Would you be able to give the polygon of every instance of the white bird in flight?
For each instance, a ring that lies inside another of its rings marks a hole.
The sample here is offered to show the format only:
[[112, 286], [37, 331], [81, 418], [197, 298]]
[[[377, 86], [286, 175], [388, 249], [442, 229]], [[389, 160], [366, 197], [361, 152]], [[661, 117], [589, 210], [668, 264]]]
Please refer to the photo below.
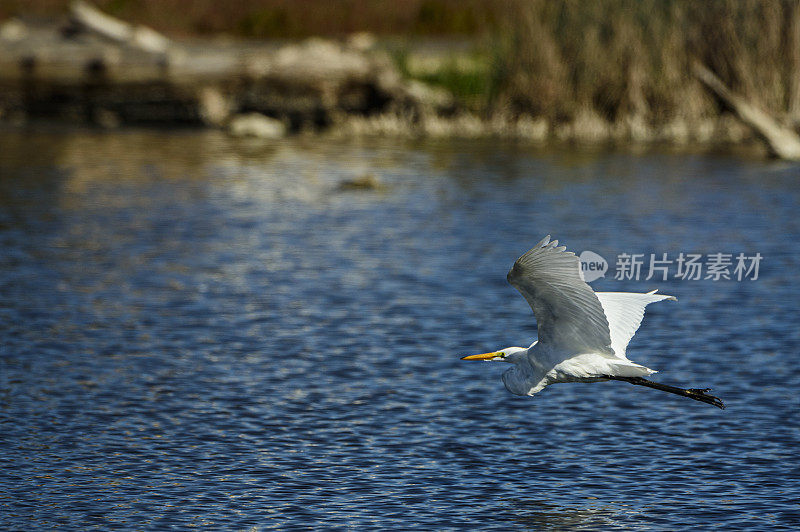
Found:
[[645, 308], [650, 303], [677, 298], [654, 293], [596, 292], [585, 282], [578, 257], [548, 236], [519, 258], [507, 275], [508, 282], [520, 292], [532, 308], [538, 327], [538, 339], [527, 348], [509, 347], [498, 351], [462, 357], [463, 360], [505, 361], [515, 365], [501, 375], [505, 386], [511, 393], [518, 395], [534, 395], [550, 384], [565, 382], [590, 382], [617, 380], [665, 391], [724, 408], [720, 399], [707, 393], [711, 389], [685, 389], [649, 381], [643, 377], [657, 372], [631, 361], [626, 357], [626, 347], [641, 324]]

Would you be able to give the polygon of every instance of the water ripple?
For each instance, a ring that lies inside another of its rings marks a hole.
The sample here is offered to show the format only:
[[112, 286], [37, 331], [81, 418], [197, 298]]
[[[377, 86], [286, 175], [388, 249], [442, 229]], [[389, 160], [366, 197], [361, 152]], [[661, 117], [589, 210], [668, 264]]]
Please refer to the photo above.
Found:
[[[307, 145], [295, 140], [254, 149], [215, 133], [5, 133], [0, 158], [0, 331], [0, 528], [154, 529], [195, 527], [249, 529], [308, 527], [507, 530], [513, 528], [560, 530], [794, 529], [800, 523], [798, 353], [796, 258], [799, 239], [797, 182], [790, 167], [708, 156], [542, 153], [487, 143], [398, 145], [385, 142]], [[505, 270], [518, 254], [549, 231], [578, 251], [589, 248], [607, 256], [623, 252], [762, 252], [765, 264], [758, 282], [667, 281], [655, 284], [599, 280], [600, 290], [661, 290], [678, 296], [679, 303], [653, 309], [630, 348], [629, 356], [662, 371], [663, 381], [713, 387], [729, 407], [723, 412], [617, 382], [552, 386], [533, 398], [513, 397], [503, 389], [496, 364], [460, 364], [459, 355], [531, 341], [536, 331], [527, 306], [504, 281]], [[377, 191], [341, 191], [341, 181], [369, 172], [386, 185]]]

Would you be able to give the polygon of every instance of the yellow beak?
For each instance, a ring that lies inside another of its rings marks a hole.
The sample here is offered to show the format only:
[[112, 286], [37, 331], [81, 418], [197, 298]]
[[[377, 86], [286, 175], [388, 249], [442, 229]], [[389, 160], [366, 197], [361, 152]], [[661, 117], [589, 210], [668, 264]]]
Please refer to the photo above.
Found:
[[464, 360], [490, 360], [494, 358], [498, 357], [498, 352], [488, 352], [490, 353], [477, 354], [473, 355], [465, 356], [460, 359]]

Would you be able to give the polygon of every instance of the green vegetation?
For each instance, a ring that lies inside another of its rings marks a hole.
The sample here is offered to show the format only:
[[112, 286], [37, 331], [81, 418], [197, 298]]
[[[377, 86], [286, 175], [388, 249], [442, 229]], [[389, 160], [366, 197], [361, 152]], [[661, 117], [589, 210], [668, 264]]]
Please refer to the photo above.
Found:
[[478, 112], [487, 108], [493, 93], [491, 69], [492, 57], [476, 49], [455, 52], [449, 51], [434, 53], [425, 49], [414, 49], [408, 45], [393, 49], [391, 55], [395, 64], [402, 75], [407, 78], [417, 79], [426, 83], [446, 88], [463, 107]]

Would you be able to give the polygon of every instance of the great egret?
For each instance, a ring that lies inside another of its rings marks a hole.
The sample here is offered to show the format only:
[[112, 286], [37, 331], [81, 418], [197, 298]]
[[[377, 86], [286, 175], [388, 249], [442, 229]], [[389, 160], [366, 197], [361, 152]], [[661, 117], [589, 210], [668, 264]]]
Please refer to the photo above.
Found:
[[519, 291], [531, 306], [538, 324], [538, 339], [527, 348], [511, 347], [488, 353], [466, 356], [462, 360], [504, 361], [515, 365], [501, 376], [505, 386], [511, 393], [518, 395], [534, 395], [550, 384], [565, 382], [590, 382], [617, 380], [665, 391], [724, 408], [720, 399], [707, 393], [711, 389], [685, 389], [653, 382], [642, 378], [657, 371], [630, 361], [626, 356], [626, 347], [641, 324], [645, 308], [650, 303], [677, 298], [654, 293], [595, 292], [584, 280], [579, 260], [574, 253], [568, 252], [548, 235], [533, 248], [519, 258], [507, 275], [508, 282]]

